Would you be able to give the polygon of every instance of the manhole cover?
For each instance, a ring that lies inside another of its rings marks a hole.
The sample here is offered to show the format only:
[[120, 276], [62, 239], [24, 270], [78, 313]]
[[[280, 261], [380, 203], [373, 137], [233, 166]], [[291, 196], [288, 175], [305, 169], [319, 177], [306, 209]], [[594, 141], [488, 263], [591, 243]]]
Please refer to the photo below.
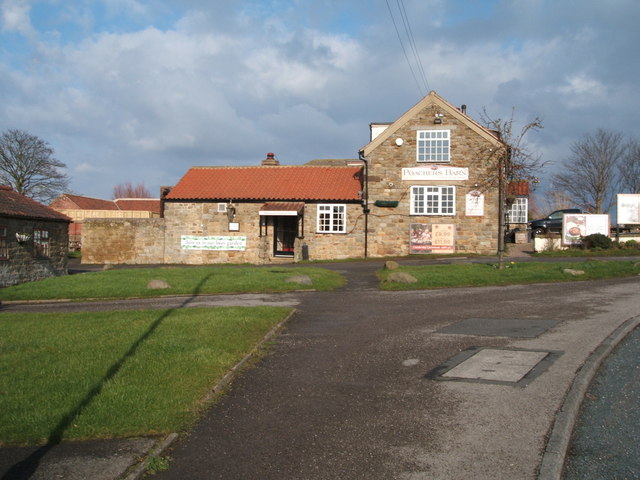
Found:
[[438, 330], [437, 333], [482, 336], [500, 336], [526, 338], [535, 338], [560, 323], [560, 320], [528, 319], [508, 319], [486, 318], [470, 318]]
[[525, 386], [547, 369], [560, 354], [560, 352], [519, 349], [505, 349], [473, 347], [452, 358], [426, 375], [427, 378], [439, 380], [469, 381], [473, 382], [516, 385]]

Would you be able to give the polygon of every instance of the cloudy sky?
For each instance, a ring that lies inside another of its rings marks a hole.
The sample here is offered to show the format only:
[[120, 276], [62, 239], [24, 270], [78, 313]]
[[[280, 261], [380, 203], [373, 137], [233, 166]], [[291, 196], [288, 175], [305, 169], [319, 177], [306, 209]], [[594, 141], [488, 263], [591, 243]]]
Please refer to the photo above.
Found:
[[[529, 138], [530, 148], [541, 154], [552, 172], [568, 154], [571, 143], [601, 127], [639, 138], [638, 93], [640, 28], [640, 3], [636, 0], [252, 0], [0, 0], [0, 131], [20, 128], [47, 141], [67, 166], [73, 193], [110, 199], [114, 185], [127, 182], [144, 183], [155, 196], [161, 185], [174, 185], [189, 167], [199, 165], [258, 165], [268, 152], [275, 152], [282, 164], [300, 164], [316, 158], [353, 158], [368, 141], [370, 122], [393, 121], [433, 89], [454, 105], [467, 104], [469, 114], [477, 120], [484, 108], [493, 117], [508, 117], [514, 107], [518, 121], [526, 122], [539, 115], [545, 128]], [[403, 18], [407, 19], [414, 43], [409, 42]]]

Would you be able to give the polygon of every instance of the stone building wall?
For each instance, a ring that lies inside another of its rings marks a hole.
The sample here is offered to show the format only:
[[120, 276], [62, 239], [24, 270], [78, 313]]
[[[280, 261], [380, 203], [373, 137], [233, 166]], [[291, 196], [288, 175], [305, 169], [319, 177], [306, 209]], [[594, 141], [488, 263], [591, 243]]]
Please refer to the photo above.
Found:
[[[274, 255], [274, 226], [272, 217], [267, 217], [261, 228], [259, 211], [264, 202], [248, 203], [233, 203], [237, 213], [233, 220], [238, 224], [238, 231], [229, 231], [229, 218], [226, 212], [218, 212], [218, 202], [204, 202], [192, 203], [166, 202], [164, 219], [93, 219], [84, 221], [82, 263], [95, 264], [194, 264], [243, 263], [259, 264], [279, 263], [303, 260], [303, 250], [309, 260], [358, 258], [364, 255], [364, 221], [362, 205], [358, 203], [347, 204], [347, 221], [345, 233], [317, 233], [317, 204], [305, 204], [304, 219], [299, 219], [299, 238], [295, 239], [295, 257], [278, 257]], [[185, 235], [197, 237], [246, 237], [246, 246], [244, 250], [203, 250], [183, 248], [182, 239]]]
[[93, 264], [160, 264], [165, 263], [164, 248], [164, 236], [165, 224], [164, 219], [155, 218], [151, 219], [85, 219], [82, 235], [82, 263]]
[[[488, 160], [491, 143], [453, 115], [441, 116], [442, 124], [434, 125], [435, 114], [444, 112], [436, 104], [426, 106], [416, 115], [369, 154], [369, 200], [371, 211], [369, 223], [370, 256], [405, 255], [409, 253], [409, 225], [413, 223], [434, 224], [454, 224], [456, 228], [456, 251], [488, 254], [497, 252], [498, 226], [498, 196], [497, 189], [488, 185], [487, 178], [495, 177], [495, 164]], [[403, 180], [401, 173], [403, 167], [430, 167], [433, 163], [416, 161], [417, 130], [450, 130], [450, 162], [436, 164], [442, 166], [469, 168], [469, 180]], [[417, 185], [456, 186], [455, 216], [426, 216], [410, 214], [410, 188]], [[484, 193], [484, 214], [480, 216], [467, 216], [465, 210], [465, 196], [471, 191], [476, 189]], [[375, 207], [375, 200], [392, 200], [400, 202], [396, 208]], [[398, 138], [402, 139], [402, 145], [395, 144]]]
[[[52, 276], [59, 276], [67, 274], [68, 256], [68, 223], [56, 221], [42, 221], [14, 218], [0, 217], [0, 227], [6, 228], [7, 259], [0, 259], [0, 287], [9, 286], [27, 282], [39, 280]], [[47, 230], [49, 241], [49, 255], [45, 257], [37, 255], [33, 240], [33, 229]], [[19, 243], [16, 238], [16, 233], [26, 233], [30, 235], [29, 240]]]

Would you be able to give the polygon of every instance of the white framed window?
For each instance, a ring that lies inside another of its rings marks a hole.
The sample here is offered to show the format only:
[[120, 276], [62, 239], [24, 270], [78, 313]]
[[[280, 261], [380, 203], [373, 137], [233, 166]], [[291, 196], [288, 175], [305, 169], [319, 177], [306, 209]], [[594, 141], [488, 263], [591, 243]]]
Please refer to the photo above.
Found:
[[7, 260], [8, 258], [8, 253], [7, 232], [7, 227], [3, 226], [0, 226], [0, 260]]
[[527, 223], [528, 199], [521, 197], [517, 197], [514, 201], [510, 207], [507, 212], [507, 223], [518, 223], [522, 224]]
[[220, 213], [226, 213], [227, 211], [227, 204], [225, 203], [218, 203], [217, 206], [217, 212]]
[[33, 229], [33, 241], [34, 249], [36, 256], [41, 257], [50, 257], [50, 249], [49, 234], [48, 230], [38, 229]]
[[346, 204], [319, 204], [317, 210], [317, 232], [322, 233], [342, 233], [346, 232]]
[[410, 211], [410, 215], [455, 215], [455, 187], [451, 186], [411, 186]]
[[450, 130], [421, 130], [417, 132], [417, 162], [450, 162]]

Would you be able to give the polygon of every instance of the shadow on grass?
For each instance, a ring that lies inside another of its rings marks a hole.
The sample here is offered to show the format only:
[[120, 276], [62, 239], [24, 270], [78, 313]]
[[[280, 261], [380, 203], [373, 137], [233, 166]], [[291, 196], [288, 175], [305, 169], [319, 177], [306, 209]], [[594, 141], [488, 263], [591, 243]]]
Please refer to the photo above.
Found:
[[103, 377], [88, 391], [86, 396], [58, 422], [48, 437], [46, 444], [36, 450], [25, 459], [15, 464], [3, 475], [2, 480], [25, 480], [31, 478], [38, 468], [42, 460], [52, 448], [61, 443], [65, 433], [74, 422], [81, 414], [101, 393], [105, 384], [116, 376], [129, 359], [135, 356], [142, 344], [149, 339], [162, 322], [170, 316], [177, 310], [184, 308], [195, 299], [200, 292], [204, 284], [212, 274], [202, 278], [191, 296], [187, 298], [177, 307], [164, 311], [131, 346], [126, 353], [111, 366]]

